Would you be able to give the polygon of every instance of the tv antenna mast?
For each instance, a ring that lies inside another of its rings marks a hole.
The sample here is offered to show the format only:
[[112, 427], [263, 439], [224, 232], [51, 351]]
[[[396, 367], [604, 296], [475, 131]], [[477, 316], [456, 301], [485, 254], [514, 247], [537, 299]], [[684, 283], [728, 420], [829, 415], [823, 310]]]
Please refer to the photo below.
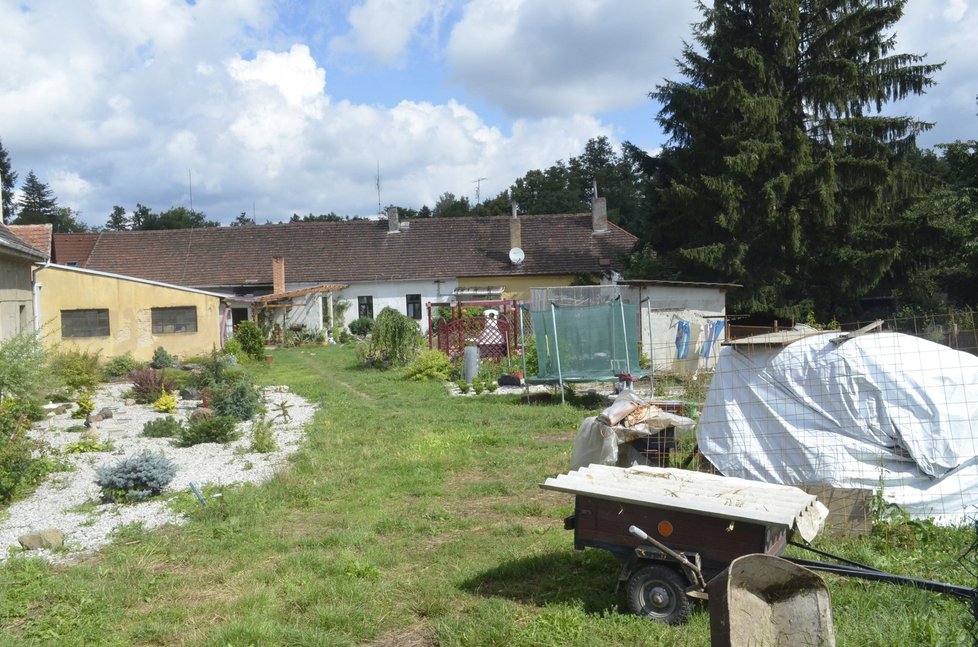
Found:
[[381, 201], [381, 183], [380, 174], [379, 159], [377, 162], [376, 185], [377, 192], [378, 196], [378, 214], [384, 214]]
[[476, 194], [476, 203], [477, 205], [481, 203], [480, 194], [481, 182], [489, 179], [485, 177], [481, 177], [471, 181], [477, 185]]

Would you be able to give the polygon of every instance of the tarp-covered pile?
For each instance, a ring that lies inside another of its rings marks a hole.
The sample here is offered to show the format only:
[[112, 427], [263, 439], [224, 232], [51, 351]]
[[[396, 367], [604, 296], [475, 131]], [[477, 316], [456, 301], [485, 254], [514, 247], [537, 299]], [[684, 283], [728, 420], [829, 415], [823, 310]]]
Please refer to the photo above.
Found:
[[858, 336], [836, 344], [837, 332], [810, 336], [784, 346], [730, 346], [723, 348], [696, 433], [700, 450], [725, 475], [791, 485], [815, 484], [879, 491], [887, 502], [895, 503], [914, 518], [932, 518], [941, 523], [961, 523], [978, 510], [978, 358], [923, 339], [897, 333], [883, 332]]
[[619, 446], [632, 441], [657, 435], [669, 428], [675, 428], [677, 432], [690, 431], [695, 424], [694, 420], [667, 412], [643, 399], [632, 391], [624, 391], [616, 398], [615, 402], [598, 416], [586, 418], [579, 427], [572, 454], [571, 463], [572, 470], [594, 464], [616, 465], [619, 461]]

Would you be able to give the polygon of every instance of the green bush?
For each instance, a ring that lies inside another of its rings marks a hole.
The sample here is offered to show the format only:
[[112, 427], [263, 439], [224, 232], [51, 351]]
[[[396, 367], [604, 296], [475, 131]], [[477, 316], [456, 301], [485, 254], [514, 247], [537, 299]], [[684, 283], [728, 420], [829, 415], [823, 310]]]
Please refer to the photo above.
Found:
[[107, 363], [103, 368], [103, 375], [105, 380], [109, 380], [125, 376], [134, 370], [139, 367], [139, 363], [135, 360], [131, 354], [127, 352], [123, 355], [114, 358]]
[[103, 501], [108, 502], [117, 501], [121, 502], [142, 501], [161, 492], [176, 474], [176, 469], [172, 461], [162, 453], [153, 453], [147, 450], [138, 455], [126, 458], [113, 464], [100, 466], [96, 470], [96, 484], [101, 488]]
[[65, 445], [62, 451], [66, 454], [75, 454], [113, 451], [114, 447], [114, 443], [110, 440], [100, 441], [96, 438], [84, 438], [82, 439]]
[[68, 350], [55, 355], [52, 361], [52, 368], [59, 381], [74, 392], [94, 389], [99, 382], [102, 374], [99, 363], [99, 354], [75, 350]]
[[166, 437], [174, 437], [178, 435], [183, 428], [183, 424], [171, 415], [166, 417], [154, 419], [146, 422], [143, 427], [142, 434], [143, 436], [155, 438]]
[[421, 336], [417, 322], [391, 308], [384, 308], [378, 316], [372, 333], [367, 352], [367, 363], [382, 366], [403, 366], [412, 360], [420, 351], [421, 343]]
[[70, 416], [74, 419], [84, 419], [95, 410], [95, 403], [94, 398], [91, 392], [84, 392], [76, 399], [77, 407]]
[[187, 447], [204, 443], [225, 443], [235, 440], [240, 436], [236, 428], [237, 421], [233, 418], [225, 416], [215, 416], [210, 418], [199, 419], [191, 422], [180, 430], [174, 441], [178, 447]]
[[226, 356], [233, 356], [239, 361], [247, 357], [247, 355], [244, 351], [240, 342], [235, 336], [225, 342], [221, 353]]
[[154, 351], [153, 357], [151, 362], [151, 366], [156, 369], [165, 369], [173, 366], [175, 362], [173, 358], [163, 346], [159, 346]]
[[243, 321], [236, 326], [234, 336], [238, 341], [244, 353], [249, 357], [256, 360], [261, 360], [264, 356], [265, 336], [258, 325], [251, 321]]
[[362, 337], [370, 334], [374, 326], [374, 321], [369, 317], [360, 317], [349, 324], [348, 328], [351, 334]]
[[437, 349], [431, 349], [422, 352], [408, 367], [405, 371], [404, 378], [418, 380], [435, 379], [444, 381], [450, 379], [453, 369], [452, 364], [447, 356]]
[[257, 388], [249, 381], [240, 380], [223, 386], [224, 388], [212, 391], [210, 403], [217, 415], [230, 417], [240, 421], [250, 420], [258, 410], [261, 402], [261, 395]]
[[163, 372], [152, 368], [133, 370], [128, 377], [133, 383], [133, 397], [140, 404], [151, 404], [161, 397], [164, 390], [175, 391], [176, 387], [174, 380]]
[[278, 448], [274, 438], [274, 434], [271, 422], [265, 418], [261, 417], [253, 422], [251, 433], [251, 438], [250, 451], [254, 453], [268, 453], [276, 451]]
[[45, 475], [54, 469], [54, 464], [42, 455], [43, 446], [26, 435], [31, 425], [29, 412], [19, 408], [18, 403], [12, 400], [6, 400], [0, 406], [0, 503], [8, 502], [20, 489], [39, 483]]
[[32, 398], [39, 395], [45, 382], [48, 378], [45, 353], [37, 334], [22, 333], [0, 343], [0, 397], [16, 396]]

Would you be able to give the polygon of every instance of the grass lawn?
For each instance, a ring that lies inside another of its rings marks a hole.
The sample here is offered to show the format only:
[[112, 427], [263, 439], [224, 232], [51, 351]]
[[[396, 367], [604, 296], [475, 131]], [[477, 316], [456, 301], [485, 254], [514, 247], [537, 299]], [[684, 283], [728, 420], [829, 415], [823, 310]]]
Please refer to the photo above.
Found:
[[[709, 645], [709, 622], [705, 607], [697, 608], [687, 626], [668, 627], [627, 615], [615, 586], [619, 566], [604, 550], [573, 551], [572, 533], [563, 530], [562, 519], [573, 512], [572, 497], [537, 488], [546, 477], [566, 470], [576, 427], [588, 411], [581, 407], [526, 403], [508, 395], [450, 399], [441, 384], [401, 381], [396, 373], [359, 369], [347, 348], [302, 348], [275, 352], [273, 364], [254, 368], [264, 384], [285, 384], [322, 407], [309, 430], [309, 442], [287, 471], [265, 486], [208, 491], [210, 506], [201, 508], [187, 492], [173, 499], [193, 517], [188, 525], [150, 533], [126, 527], [113, 545], [82, 564], [60, 569], [34, 559], [15, 559], [0, 567], [0, 645], [231, 645], [516, 646]], [[969, 644], [965, 603], [896, 586], [830, 578], [838, 645], [924, 645]], [[964, 584], [974, 581], [954, 560], [975, 538], [972, 530], [941, 530], [924, 527], [899, 527], [885, 539], [869, 538], [844, 544], [819, 540], [822, 547], [895, 572]]]

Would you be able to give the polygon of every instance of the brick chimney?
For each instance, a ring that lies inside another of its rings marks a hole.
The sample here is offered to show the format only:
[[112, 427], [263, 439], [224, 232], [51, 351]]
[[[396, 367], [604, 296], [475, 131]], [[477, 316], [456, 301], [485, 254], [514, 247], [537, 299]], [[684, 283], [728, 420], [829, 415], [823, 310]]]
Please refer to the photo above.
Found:
[[515, 201], [511, 201], [512, 212], [512, 216], [509, 220], [510, 242], [510, 248], [522, 248], [521, 235], [521, 221], [519, 220], [517, 212], [518, 206]]
[[607, 204], [606, 197], [597, 197], [597, 183], [595, 179], [593, 182], [592, 215], [592, 223], [593, 233], [604, 233], [608, 231], [607, 208]]
[[397, 207], [387, 207], [388, 227], [388, 233], [400, 233], [399, 215]]
[[273, 293], [277, 294], [285, 292], [285, 258], [281, 256], [277, 256], [272, 258], [273, 286]]

